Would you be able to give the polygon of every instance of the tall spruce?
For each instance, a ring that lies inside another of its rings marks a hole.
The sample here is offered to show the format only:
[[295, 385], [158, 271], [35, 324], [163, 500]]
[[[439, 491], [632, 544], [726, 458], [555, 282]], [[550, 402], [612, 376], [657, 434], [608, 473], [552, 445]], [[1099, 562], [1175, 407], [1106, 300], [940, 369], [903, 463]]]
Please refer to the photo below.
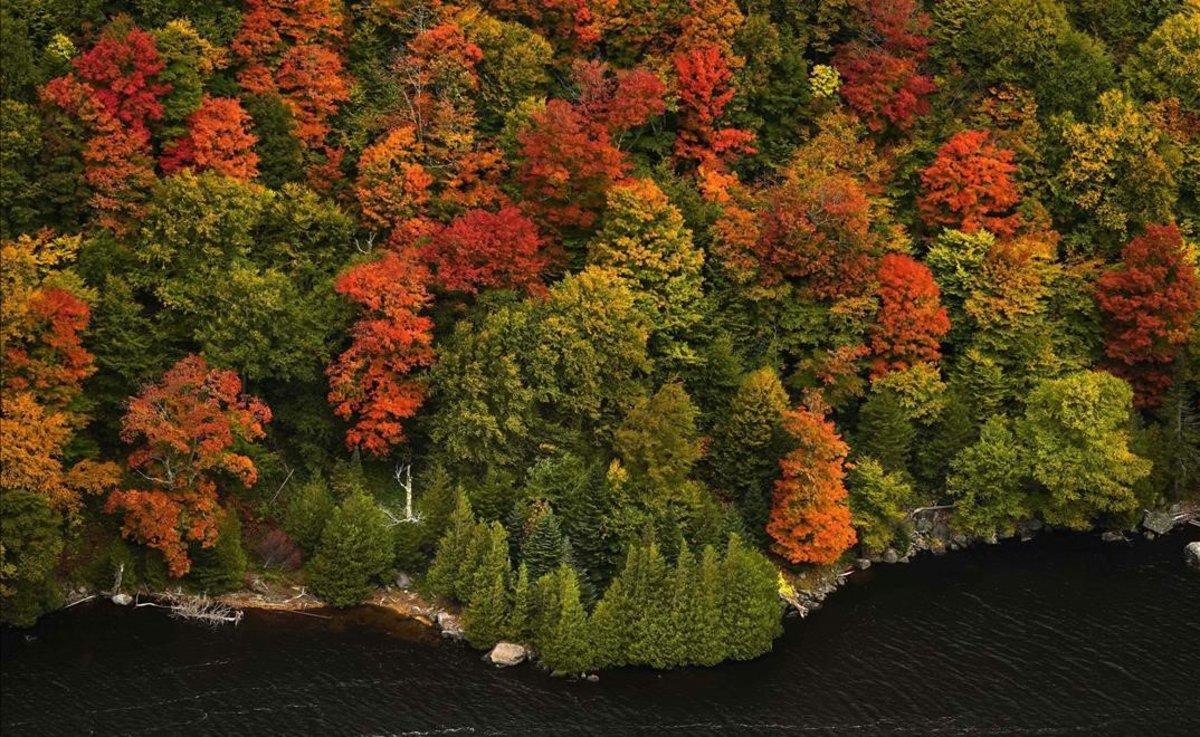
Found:
[[737, 535], [732, 535], [729, 540], [723, 565], [722, 586], [722, 620], [726, 626], [726, 658], [741, 660], [751, 659], [769, 651], [775, 638], [782, 633], [782, 606], [778, 596], [778, 572], [768, 559], [756, 550], [748, 549]]
[[459, 489], [454, 510], [450, 516], [446, 532], [439, 541], [434, 559], [427, 573], [425, 582], [430, 592], [435, 595], [453, 599], [457, 598], [464, 567], [468, 560], [476, 535], [476, 523], [469, 501], [465, 493]]
[[582, 673], [594, 667], [590, 639], [588, 635], [588, 618], [581, 601], [577, 574], [571, 566], [565, 564], [547, 576], [555, 587], [554, 604], [547, 617], [547, 624], [543, 638], [537, 643], [543, 662], [553, 670], [565, 673]]

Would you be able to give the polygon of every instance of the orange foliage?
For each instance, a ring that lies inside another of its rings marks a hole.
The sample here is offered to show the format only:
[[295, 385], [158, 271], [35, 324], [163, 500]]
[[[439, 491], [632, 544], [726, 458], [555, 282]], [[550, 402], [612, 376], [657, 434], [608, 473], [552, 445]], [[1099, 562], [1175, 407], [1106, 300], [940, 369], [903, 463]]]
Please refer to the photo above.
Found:
[[784, 427], [795, 447], [780, 460], [781, 477], [776, 481], [767, 528], [775, 551], [793, 563], [831, 564], [857, 541], [848, 504], [848, 494], [844, 484], [846, 459], [849, 450], [830, 421], [825, 418], [822, 406], [813, 409], [799, 407], [784, 414]]
[[946, 310], [940, 305], [940, 291], [929, 269], [923, 264], [907, 255], [891, 253], [881, 259], [878, 271], [880, 307], [871, 330], [871, 347], [874, 357], [872, 364], [872, 379], [895, 370], [903, 370], [921, 362], [936, 363], [940, 358], [940, 338], [950, 330], [950, 322]]
[[403, 421], [414, 415], [423, 403], [426, 392], [424, 382], [408, 376], [413, 370], [433, 364], [432, 320], [419, 314], [431, 299], [426, 287], [430, 273], [409, 252], [389, 251], [377, 260], [356, 266], [342, 275], [335, 284], [335, 290], [367, 311], [350, 330], [352, 344], [326, 369], [331, 388], [328, 398], [336, 414], [345, 419], [356, 418], [346, 435], [347, 445], [381, 457], [393, 446], [404, 441]]
[[272, 419], [270, 409], [260, 400], [242, 393], [242, 383], [235, 372], [210, 368], [202, 356], [190, 355], [180, 360], [157, 382], [130, 399], [122, 425], [121, 439], [136, 446], [127, 463], [151, 488], [113, 491], [108, 498], [105, 511], [123, 513], [122, 534], [162, 552], [172, 576], [182, 576], [190, 570], [187, 546], [190, 541], [207, 548], [215, 542], [220, 508], [213, 472], [225, 471], [247, 486], [255, 484], [258, 473], [250, 457], [232, 451], [235, 442], [252, 442], [265, 436], [264, 425]]
[[1101, 277], [1096, 284], [1095, 300], [1106, 318], [1105, 352], [1113, 373], [1129, 381], [1135, 390], [1137, 403], [1142, 406], [1157, 406], [1161, 401], [1162, 393], [1172, 385], [1172, 366], [1189, 340], [1200, 305], [1200, 285], [1195, 264], [1189, 256], [1178, 228], [1174, 224], [1148, 226], [1144, 235], [1132, 239], [1123, 250], [1121, 264]]
[[417, 160], [418, 147], [413, 127], [406, 126], [393, 129], [363, 151], [359, 161], [359, 174], [355, 184], [355, 191], [364, 219], [375, 226], [392, 229], [405, 234], [422, 232], [427, 229], [425, 211], [433, 178]]
[[751, 131], [733, 128], [718, 128], [718, 122], [736, 92], [731, 83], [733, 75], [724, 53], [718, 47], [709, 45], [679, 52], [672, 58], [678, 79], [678, 92], [680, 100], [679, 129], [675, 144], [675, 156], [680, 159], [697, 161], [712, 168], [720, 167], [730, 158], [739, 154], [755, 152], [750, 144], [755, 138]]
[[160, 164], [164, 172], [169, 174], [185, 167], [200, 171], [210, 169], [229, 177], [247, 181], [257, 176], [258, 154], [253, 150], [258, 138], [252, 133], [253, 121], [236, 98], [214, 98], [206, 96], [197, 110], [190, 114], [186, 121], [188, 132], [184, 137], [173, 142], [160, 159]]
[[931, 228], [948, 227], [974, 233], [982, 228], [1004, 237], [1011, 237], [1021, 224], [1020, 215], [1011, 211], [1021, 201], [1018, 189], [1011, 176], [1016, 170], [1012, 152], [989, 144], [989, 132], [968, 130], [957, 133], [939, 148], [935, 161], [921, 173], [922, 191], [918, 204], [923, 221]]

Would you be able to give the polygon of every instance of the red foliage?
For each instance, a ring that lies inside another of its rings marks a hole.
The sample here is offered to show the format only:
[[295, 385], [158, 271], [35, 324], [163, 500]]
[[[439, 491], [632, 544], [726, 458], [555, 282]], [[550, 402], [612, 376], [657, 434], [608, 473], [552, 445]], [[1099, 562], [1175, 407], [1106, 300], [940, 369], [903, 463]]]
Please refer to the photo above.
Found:
[[335, 290], [367, 311], [350, 330], [352, 344], [327, 370], [331, 388], [328, 397], [337, 415], [345, 419], [357, 417], [346, 436], [347, 445], [380, 456], [404, 440], [403, 420], [413, 416], [423, 403], [426, 391], [424, 383], [408, 376], [415, 369], [433, 364], [432, 321], [418, 313], [432, 300], [426, 288], [430, 273], [408, 252], [389, 251], [377, 260], [359, 265], [344, 273], [335, 283]]
[[968, 130], [957, 133], [941, 146], [933, 163], [921, 173], [923, 191], [917, 203], [923, 220], [930, 228], [949, 227], [973, 233], [982, 228], [1004, 237], [1011, 237], [1021, 224], [1020, 215], [1011, 211], [1021, 201], [1018, 189], [1011, 176], [1016, 170], [1011, 151], [992, 146], [988, 132]]
[[849, 175], [839, 172], [820, 178], [786, 183], [769, 194], [765, 209], [761, 212], [758, 236], [751, 246], [763, 280], [768, 284], [786, 278], [802, 280], [813, 295], [822, 298], [835, 298], [862, 292], [872, 268], [876, 240], [870, 230], [871, 221], [870, 202], [861, 184]]
[[93, 47], [73, 61], [74, 75], [91, 88], [92, 93], [105, 110], [126, 125], [136, 128], [147, 128], [148, 122], [160, 119], [163, 109], [159, 98], [171, 91], [172, 85], [157, 80], [166, 65], [159, 55], [154, 38], [151, 34], [137, 28], [122, 29], [111, 25]]
[[940, 339], [950, 330], [950, 323], [946, 310], [940, 305], [940, 291], [929, 269], [923, 264], [907, 255], [891, 253], [881, 259], [878, 271], [880, 307], [871, 331], [871, 347], [874, 357], [872, 364], [872, 378], [877, 377], [892, 371], [903, 370], [919, 362], [934, 363], [940, 359]]
[[338, 47], [342, 38], [340, 6], [332, 0], [247, 0], [247, 8], [239, 32], [231, 45], [233, 52], [244, 64], [237, 81], [251, 93], [279, 92], [293, 113], [298, 138], [310, 149], [320, 149], [329, 131], [328, 120], [349, 97], [350, 84], [344, 73], [344, 62]]
[[785, 413], [783, 420], [785, 429], [794, 443], [794, 448], [780, 460], [781, 478], [776, 481], [767, 528], [774, 551], [795, 563], [831, 564], [857, 541], [848, 504], [848, 495], [844, 484], [846, 459], [849, 449], [819, 407], [815, 410], [800, 407]]
[[731, 82], [733, 75], [724, 54], [718, 46], [705, 46], [679, 52], [674, 56], [673, 61], [678, 80], [678, 91], [681, 108], [678, 133], [675, 144], [675, 156], [680, 159], [696, 161], [709, 167], [722, 166], [731, 157], [744, 153], [753, 153], [752, 142], [755, 136], [751, 131], [733, 128], [719, 128], [717, 124], [735, 93]]
[[121, 439], [137, 446], [129, 457], [129, 467], [148, 483], [149, 489], [114, 490], [107, 499], [106, 512], [123, 512], [122, 534], [163, 552], [171, 576], [182, 576], [190, 570], [187, 546], [190, 541], [209, 548], [215, 541], [220, 510], [213, 472], [226, 471], [248, 487], [257, 481], [257, 471], [251, 459], [232, 450], [236, 441], [251, 442], [264, 436], [264, 425], [272, 419], [270, 409], [259, 399], [243, 394], [241, 381], [235, 372], [210, 368], [202, 356], [190, 355], [176, 363], [161, 379], [130, 400], [122, 426]]
[[1100, 277], [1096, 286], [1095, 299], [1106, 319], [1105, 353], [1113, 373], [1128, 380], [1135, 390], [1138, 405], [1150, 407], [1159, 405], [1163, 393], [1172, 385], [1171, 367], [1190, 338], [1197, 312], [1200, 308], [1200, 286], [1194, 262], [1190, 259], [1178, 228], [1173, 225], [1149, 225], [1144, 235], [1135, 238], [1123, 249], [1121, 265]]
[[575, 65], [575, 76], [581, 92], [577, 103], [551, 99], [517, 135], [523, 161], [517, 174], [528, 207], [553, 227], [590, 227], [603, 207], [607, 190], [627, 173], [629, 164], [613, 141], [613, 135], [646, 122], [664, 111], [663, 84], [652, 74], [641, 69], [609, 74], [606, 65], [594, 62]]
[[930, 24], [928, 15], [918, 10], [913, 0], [866, 0], [859, 9], [866, 17], [866, 38], [842, 44], [834, 55], [833, 63], [843, 78], [841, 92], [853, 110], [861, 115], [869, 128], [874, 131], [882, 131], [889, 123], [902, 130], [908, 128], [916, 118], [929, 110], [927, 96], [937, 89], [931, 77], [920, 73], [919, 67], [926, 57], [929, 40], [925, 34]]
[[487, 287], [511, 287], [533, 290], [541, 284], [539, 277], [548, 260], [535, 225], [515, 207], [507, 206], [496, 212], [477, 209], [469, 210], [434, 235], [423, 249], [423, 256], [436, 270], [438, 284], [445, 290], [472, 293]]
[[[603, 21], [603, 8], [611, 5], [611, 0], [490, 0], [487, 5], [491, 12], [521, 20], [539, 29], [543, 35], [569, 50], [581, 51], [596, 44], [601, 38]], [[599, 5], [600, 13], [593, 9]]]
[[206, 96], [197, 110], [190, 114], [186, 121], [188, 134], [172, 143], [160, 159], [160, 166], [167, 175], [183, 168], [191, 168], [198, 171], [210, 169], [232, 178], [249, 181], [257, 175], [258, 154], [253, 150], [258, 138], [252, 133], [253, 121], [236, 98], [212, 98]]

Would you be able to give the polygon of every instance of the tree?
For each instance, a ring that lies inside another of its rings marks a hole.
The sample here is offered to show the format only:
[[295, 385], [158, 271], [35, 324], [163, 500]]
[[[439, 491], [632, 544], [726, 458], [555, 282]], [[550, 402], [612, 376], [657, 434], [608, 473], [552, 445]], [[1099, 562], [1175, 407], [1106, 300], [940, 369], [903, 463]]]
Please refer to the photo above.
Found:
[[676, 493], [684, 483], [702, 452], [696, 424], [697, 409], [681, 385], [672, 383], [665, 385], [651, 397], [638, 405], [631, 411], [615, 434], [614, 447], [632, 476], [645, 481], [655, 496], [669, 496]]
[[526, 523], [528, 529], [520, 543], [520, 558], [523, 565], [527, 566], [530, 576], [536, 580], [553, 571], [563, 564], [572, 564], [568, 557], [568, 543], [563, 533], [557, 516], [549, 506], [542, 506], [536, 509], [531, 520]]
[[446, 598], [464, 601], [469, 598], [468, 580], [474, 564], [471, 558], [477, 534], [477, 524], [466, 494], [460, 488], [456, 495], [455, 507], [449, 519], [449, 524], [445, 532], [438, 541], [435, 556], [426, 576], [426, 585], [433, 594]]
[[242, 528], [239, 514], [233, 506], [227, 506], [219, 515], [216, 540], [210, 548], [202, 548], [195, 553], [192, 567], [188, 574], [188, 580], [196, 588], [208, 594], [219, 594], [243, 587], [247, 564], [247, 558], [242, 543]]
[[358, 175], [354, 189], [363, 217], [370, 225], [393, 230], [401, 241], [424, 234], [428, 229], [425, 212], [430, 196], [429, 190], [434, 181], [432, 176], [420, 162], [418, 156], [420, 149], [413, 126], [399, 126], [388, 131], [376, 141], [362, 151], [358, 164]]
[[1131, 487], [1151, 471], [1151, 463], [1130, 451], [1130, 422], [1132, 391], [1124, 381], [1104, 372], [1082, 371], [1039, 383], [1029, 396], [1024, 414], [1015, 431], [1025, 446], [1033, 478], [1046, 491], [1039, 503], [1043, 519], [1050, 524], [1085, 530], [1101, 513], [1120, 514], [1136, 509], [1138, 501]]
[[940, 339], [950, 330], [950, 323], [946, 310], [940, 305], [940, 292], [928, 267], [907, 255], [890, 253], [880, 260], [878, 272], [880, 307], [871, 330], [871, 347], [875, 357], [872, 362], [872, 374], [877, 377], [891, 371], [906, 369], [919, 362], [936, 363], [940, 357]]
[[431, 320], [419, 314], [431, 299], [425, 287], [429, 280], [427, 271], [410, 256], [388, 250], [381, 258], [353, 267], [337, 279], [334, 289], [351, 301], [365, 308], [366, 312], [351, 329], [352, 345], [327, 368], [330, 386], [328, 398], [338, 416], [355, 421], [346, 434], [346, 444], [352, 448], [359, 447], [375, 455], [384, 455], [390, 447], [405, 441], [403, 421], [414, 415], [425, 399], [424, 382], [408, 376], [416, 369], [430, 365], [433, 361]]
[[737, 504], [755, 540], [765, 540], [765, 528], [769, 513], [772, 485], [779, 472], [779, 459], [786, 451], [786, 436], [783, 429], [783, 418], [788, 409], [788, 396], [776, 372], [768, 366], [746, 375], [714, 429], [707, 461], [714, 487], [730, 494]]
[[782, 634], [781, 610], [782, 605], [778, 596], [779, 573], [767, 558], [757, 551], [745, 547], [738, 535], [732, 535], [729, 540], [722, 565], [721, 618], [727, 638], [725, 658], [740, 660], [752, 659], [770, 650], [775, 638]]
[[1139, 406], [1156, 406], [1172, 383], [1171, 368], [1190, 339], [1193, 323], [1200, 306], [1200, 282], [1195, 264], [1189, 254], [1176, 225], [1150, 225], [1144, 234], [1130, 241], [1123, 250], [1121, 264], [1100, 277], [1096, 284], [1095, 300], [1106, 318], [1105, 352], [1114, 373], [1132, 383]]
[[564, 564], [551, 574], [550, 584], [555, 587], [554, 607], [547, 615], [548, 626], [545, 636], [537, 642], [542, 661], [554, 671], [565, 673], [581, 673], [593, 668], [593, 659], [588, 636], [588, 621], [587, 614], [580, 601], [580, 591], [576, 572], [569, 566]]
[[704, 316], [702, 268], [704, 260], [703, 252], [693, 245], [692, 235], [685, 225], [682, 214], [651, 179], [634, 179], [614, 186], [608, 193], [600, 229], [588, 244], [588, 263], [611, 268], [634, 287], [636, 302], [654, 328], [650, 337], [650, 347], [653, 354], [669, 365], [686, 365], [697, 361], [689, 344], [697, 326]]
[[374, 500], [365, 494], [357, 493], [347, 498], [332, 514], [321, 535], [321, 540], [314, 557], [308, 569], [308, 578], [316, 593], [334, 607], [351, 606], [362, 602], [371, 592], [374, 583], [391, 566], [393, 559], [392, 536], [387, 517]]
[[508, 555], [509, 548], [507, 532], [499, 522], [493, 522], [488, 531], [489, 541], [471, 585], [467, 606], [463, 613], [464, 634], [472, 646], [481, 649], [487, 649], [506, 636], [509, 630], [510, 610], [508, 581], [511, 574], [511, 567]]
[[629, 548], [625, 565], [620, 575], [626, 600], [624, 608], [628, 638], [625, 659], [630, 664], [647, 664], [661, 669], [673, 664], [670, 605], [672, 601], [668, 566], [656, 542], [651, 538]]
[[533, 635], [531, 629], [533, 618], [533, 592], [530, 580], [528, 567], [522, 562], [518, 567], [512, 594], [512, 606], [509, 616], [507, 635], [519, 643], [528, 643]]
[[316, 551], [324, 528], [335, 506], [334, 501], [324, 477], [315, 474], [294, 492], [288, 502], [283, 518], [283, 526], [286, 533], [307, 552], [312, 553]]
[[495, 212], [479, 209], [468, 210], [432, 236], [421, 252], [436, 274], [437, 282], [442, 289], [472, 294], [483, 288], [519, 288], [536, 292], [541, 286], [540, 275], [550, 262], [545, 247], [535, 225], [514, 206], [506, 206]]
[[1200, 49], [1200, 15], [1192, 5], [1164, 20], [1139, 46], [1129, 62], [1125, 72], [1136, 90], [1148, 97], [1160, 99], [1176, 98], [1185, 109], [1200, 112], [1200, 84], [1193, 73], [1187, 70], [1192, 69]]
[[591, 652], [594, 658], [594, 665], [598, 668], [620, 667], [626, 664], [629, 638], [629, 631], [627, 621], [629, 617], [628, 604], [621, 578], [617, 577], [612, 581], [591, 613], [588, 626]]
[[681, 109], [675, 145], [675, 158], [687, 162], [695, 162], [703, 166], [722, 167], [741, 153], [755, 153], [751, 145], [755, 137], [752, 131], [731, 127], [721, 127], [720, 122], [736, 91], [732, 83], [733, 75], [727, 56], [728, 52], [715, 45], [703, 45], [680, 50], [671, 58], [678, 81], [678, 91]]
[[210, 169], [228, 177], [248, 181], [257, 177], [259, 156], [254, 149], [258, 139], [251, 131], [253, 121], [236, 98], [216, 98], [205, 96], [195, 111], [186, 118], [186, 134], [170, 143], [159, 163], [164, 172], [169, 174], [186, 167], [199, 171]]
[[1013, 161], [1013, 152], [992, 145], [988, 131], [968, 130], [956, 133], [939, 148], [935, 159], [921, 174], [922, 192], [917, 206], [928, 229], [953, 228], [969, 234], [985, 229], [1000, 237], [1011, 237], [1021, 224], [1021, 216], [1013, 211], [1020, 201], [1019, 191], [1012, 178], [1017, 168]]
[[852, 516], [858, 539], [864, 550], [873, 553], [881, 552], [898, 541], [907, 542], [910, 524], [909, 510], [916, 502], [913, 488], [903, 473], [887, 472], [879, 462], [868, 456], [857, 460], [849, 476], [849, 497]]
[[21, 627], [31, 626], [39, 615], [52, 607], [55, 598], [51, 578], [63, 547], [61, 518], [43, 495], [19, 489], [11, 489], [6, 486], [0, 492], [0, 524], [4, 531], [4, 541], [0, 548], [0, 600], [2, 604], [0, 618], [5, 623]]
[[987, 419], [977, 441], [960, 451], [952, 460], [946, 482], [946, 495], [955, 500], [954, 525], [968, 533], [979, 535], [997, 534], [1005, 536], [1013, 534], [1018, 523], [1033, 516], [1032, 501], [1027, 480], [1032, 470], [1020, 438], [1014, 435], [1012, 423], [1000, 414]]
[[767, 529], [772, 539], [772, 548], [793, 563], [829, 564], [835, 562], [856, 540], [847, 503], [847, 493], [844, 483], [847, 447], [820, 409], [799, 407], [784, 414], [784, 427], [795, 446], [780, 460], [781, 476], [776, 482]]
[[708, 666], [717, 664], [726, 658], [729, 648], [728, 623], [724, 621], [725, 569], [722, 560], [713, 546], [705, 545], [698, 560], [694, 590], [696, 598], [695, 637], [690, 658], [694, 664]]
[[203, 356], [191, 355], [180, 360], [155, 383], [130, 400], [122, 423], [121, 440], [137, 446], [129, 457], [129, 467], [140, 479], [141, 486], [109, 493], [105, 511], [123, 514], [122, 534], [162, 552], [172, 576], [180, 577], [190, 570], [187, 542], [195, 542], [204, 548], [211, 547], [217, 538], [219, 515], [217, 484], [212, 474], [224, 471], [248, 487], [257, 481], [257, 471], [251, 458], [235, 451], [235, 444], [250, 443], [265, 436], [264, 425], [271, 421], [271, 410], [259, 399], [242, 393], [242, 382], [234, 372], [209, 367]]
[[42, 122], [33, 106], [4, 98], [0, 103], [0, 239], [15, 238], [18, 233], [32, 231], [39, 220], [44, 203], [40, 200], [45, 196], [45, 185], [40, 179], [39, 159], [45, 144], [43, 139]]

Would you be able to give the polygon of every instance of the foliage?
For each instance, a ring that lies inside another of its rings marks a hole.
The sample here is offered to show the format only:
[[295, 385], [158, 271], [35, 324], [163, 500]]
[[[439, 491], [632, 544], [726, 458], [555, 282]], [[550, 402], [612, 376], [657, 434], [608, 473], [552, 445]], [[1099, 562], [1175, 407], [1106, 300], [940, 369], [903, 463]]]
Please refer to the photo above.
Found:
[[310, 584], [320, 597], [336, 608], [362, 603], [382, 574], [390, 568], [393, 558], [392, 536], [386, 516], [373, 499], [363, 493], [354, 493], [334, 510], [321, 534], [320, 543], [307, 571]]
[[220, 515], [216, 540], [210, 548], [202, 548], [195, 553], [192, 567], [188, 574], [187, 579], [192, 586], [209, 594], [218, 594], [241, 588], [247, 565], [247, 557], [242, 545], [242, 525], [237, 510], [227, 506]]

